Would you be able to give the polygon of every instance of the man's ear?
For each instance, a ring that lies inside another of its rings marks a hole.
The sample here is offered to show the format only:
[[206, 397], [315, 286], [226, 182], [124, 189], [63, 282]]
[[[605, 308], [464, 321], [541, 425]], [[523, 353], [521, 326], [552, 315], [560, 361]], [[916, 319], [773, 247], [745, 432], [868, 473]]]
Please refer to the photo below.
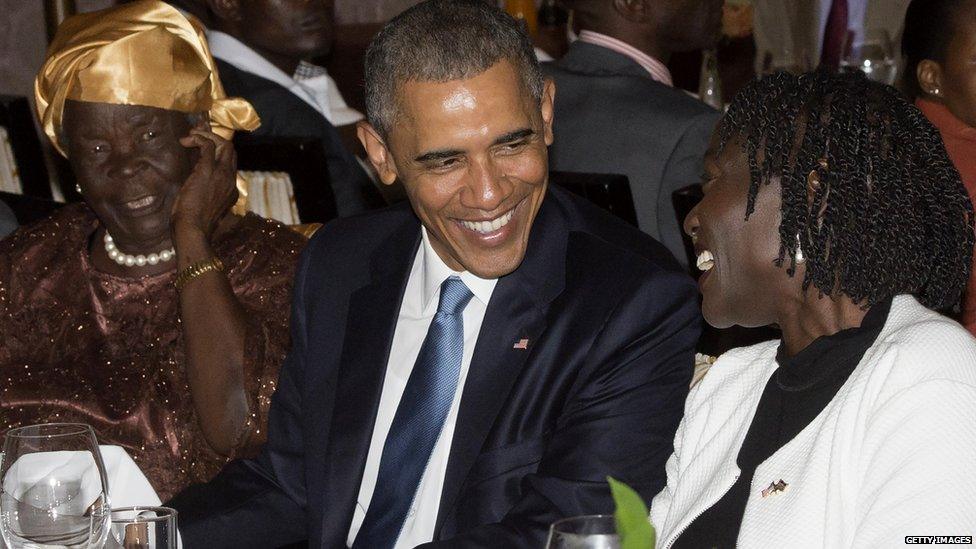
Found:
[[241, 20], [241, 6], [239, 0], [206, 0], [206, 4], [217, 19], [229, 22], [236, 22]]
[[375, 169], [381, 181], [386, 185], [391, 185], [395, 183], [398, 176], [393, 158], [384, 140], [376, 129], [366, 121], [360, 121], [357, 125], [357, 135], [362, 144], [371, 163]]
[[544, 141], [547, 146], [552, 144], [554, 138], [553, 134], [554, 106], [556, 86], [553, 80], [547, 77], [545, 80], [540, 105], [543, 124], [544, 136]]
[[938, 97], [943, 93], [942, 86], [943, 72], [940, 64], [934, 60], [926, 59], [918, 63], [916, 69], [916, 77], [922, 92], [926, 95]]

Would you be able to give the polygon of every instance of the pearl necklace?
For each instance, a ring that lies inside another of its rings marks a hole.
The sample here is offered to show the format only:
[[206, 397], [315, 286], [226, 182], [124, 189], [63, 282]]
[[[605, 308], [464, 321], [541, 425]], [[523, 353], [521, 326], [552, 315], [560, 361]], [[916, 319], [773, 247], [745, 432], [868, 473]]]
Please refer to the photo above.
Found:
[[134, 256], [120, 251], [114, 243], [113, 239], [106, 230], [103, 238], [105, 249], [109, 257], [118, 264], [126, 267], [152, 265], [171, 260], [175, 255], [175, 251], [173, 247], [160, 251], [162, 252], [149, 254], [148, 256], [140, 254]]

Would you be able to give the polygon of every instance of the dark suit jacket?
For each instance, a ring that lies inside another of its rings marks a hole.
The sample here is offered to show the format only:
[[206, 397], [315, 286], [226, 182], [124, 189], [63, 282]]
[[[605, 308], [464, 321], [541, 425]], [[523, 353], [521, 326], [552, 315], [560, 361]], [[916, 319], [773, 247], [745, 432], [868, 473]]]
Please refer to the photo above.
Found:
[[663, 243], [684, 264], [686, 256], [682, 242], [681, 231], [670, 199], [674, 190], [701, 180], [702, 161], [709, 139], [720, 114], [686, 93], [654, 81], [645, 69], [626, 56], [597, 45], [575, 42], [564, 57], [555, 62], [543, 64], [543, 69], [556, 83], [554, 128], [555, 140], [549, 151], [552, 170], [597, 173], [616, 173], [628, 176], [640, 228]]
[[[550, 188], [532, 228], [526, 258], [517, 270], [498, 281], [487, 310], [464, 387], [436, 524], [435, 547], [542, 547], [549, 524], [562, 517], [614, 510], [605, 477], [609, 474], [634, 486], [647, 501], [666, 484], [664, 467], [682, 411], [693, 364], [693, 351], [701, 326], [695, 287], [662, 246], [642, 233], [560, 189]], [[187, 547], [271, 547], [308, 538], [312, 547], [344, 548], [360, 485], [402, 295], [420, 240], [420, 224], [406, 203], [380, 212], [336, 221], [320, 230], [305, 249], [296, 277], [292, 322], [293, 349], [284, 365], [271, 409], [268, 441], [258, 460], [233, 462], [210, 484], [188, 489], [171, 503], [180, 511], [181, 530]], [[525, 337], [529, 349], [512, 348]]]
[[[323, 115], [285, 88], [272, 81], [239, 69], [219, 59], [215, 59], [221, 81], [228, 95], [244, 98], [252, 104], [260, 117], [262, 125], [252, 133], [256, 136], [283, 137], [307, 137], [319, 139], [323, 145], [328, 162], [329, 176], [339, 216], [347, 216], [362, 212], [383, 204], [382, 199], [364, 170], [355, 158], [344, 146], [336, 129]], [[246, 139], [246, 134], [238, 137]]]

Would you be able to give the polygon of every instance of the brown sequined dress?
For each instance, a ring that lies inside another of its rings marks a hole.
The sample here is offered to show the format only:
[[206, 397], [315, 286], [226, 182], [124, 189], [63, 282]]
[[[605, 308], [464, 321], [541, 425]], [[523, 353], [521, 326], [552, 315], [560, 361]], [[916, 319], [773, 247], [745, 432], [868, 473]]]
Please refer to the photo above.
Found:
[[[175, 271], [142, 278], [123, 278], [96, 271], [90, 262], [88, 246], [98, 221], [85, 204], [66, 206], [47, 219], [0, 241], [0, 434], [15, 426], [46, 422], [80, 422], [92, 425], [101, 443], [121, 445], [136, 461], [164, 501], [189, 484], [209, 480], [229, 460], [210, 449], [197, 423], [184, 366], [184, 349], [174, 285]], [[289, 343], [288, 322], [294, 269], [305, 238], [279, 224], [248, 213], [231, 234], [213, 243], [234, 291], [248, 314], [245, 356], [246, 387], [255, 427], [239, 452], [248, 453], [263, 440], [269, 401]]]

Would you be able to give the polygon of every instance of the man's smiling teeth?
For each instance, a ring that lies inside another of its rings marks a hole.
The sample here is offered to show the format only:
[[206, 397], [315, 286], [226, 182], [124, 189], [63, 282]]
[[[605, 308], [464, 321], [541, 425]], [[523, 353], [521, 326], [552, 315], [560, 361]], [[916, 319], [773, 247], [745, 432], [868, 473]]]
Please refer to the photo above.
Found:
[[697, 268], [702, 271], [707, 271], [711, 269], [714, 265], [714, 259], [712, 254], [707, 249], [698, 254], [697, 261]]
[[154, 203], [155, 197], [151, 195], [140, 199], [131, 201], [125, 203], [125, 206], [129, 209], [137, 209], [141, 208], [146, 207]]
[[512, 210], [493, 220], [489, 221], [483, 221], [477, 222], [461, 220], [460, 224], [464, 227], [470, 230], [485, 234], [491, 233], [498, 230], [508, 224], [514, 214], [514, 207]]

